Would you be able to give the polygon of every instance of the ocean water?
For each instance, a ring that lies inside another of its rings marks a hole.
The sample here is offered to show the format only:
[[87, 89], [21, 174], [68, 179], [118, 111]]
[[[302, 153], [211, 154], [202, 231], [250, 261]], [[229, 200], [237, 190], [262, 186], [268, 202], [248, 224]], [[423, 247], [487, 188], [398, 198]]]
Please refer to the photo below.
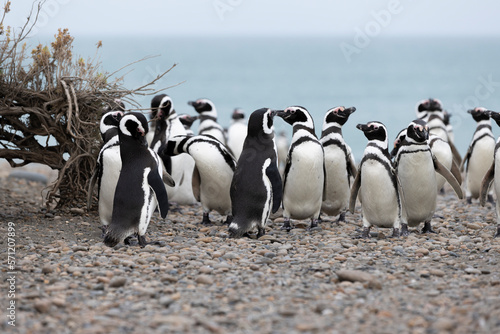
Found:
[[[340, 105], [355, 106], [357, 110], [343, 128], [343, 134], [359, 162], [367, 141], [363, 133], [355, 128], [356, 124], [375, 120], [383, 122], [388, 128], [390, 144], [398, 132], [415, 118], [415, 106], [418, 101], [431, 97], [438, 98], [452, 115], [451, 121], [454, 127], [456, 144], [461, 154], [465, 154], [476, 124], [466, 110], [478, 106], [500, 111], [500, 40], [492, 38], [427, 38], [420, 37], [375, 38], [347, 58], [340, 46], [345, 43], [355, 46], [353, 37], [278, 38], [234, 37], [211, 37], [85, 36], [74, 40], [74, 52], [86, 58], [94, 55], [97, 41], [102, 40], [103, 46], [99, 53], [103, 69], [108, 72], [112, 72], [127, 64], [147, 56], [158, 55], [120, 71], [119, 75], [124, 75], [124, 86], [134, 88], [149, 82], [176, 62], [176, 67], [152, 87], [158, 89], [182, 83], [165, 91], [173, 100], [177, 113], [196, 113], [186, 102], [203, 97], [211, 99], [217, 107], [220, 124], [229, 126], [232, 109], [242, 107], [248, 114], [261, 107], [280, 109], [293, 105], [305, 106], [314, 118], [317, 134], [320, 135], [324, 115], [329, 108]], [[276, 117], [275, 131], [286, 131], [291, 138], [291, 126]], [[136, 96], [137, 102], [146, 109], [149, 105], [152, 96]], [[500, 129], [493, 123], [494, 135], [500, 134]]]

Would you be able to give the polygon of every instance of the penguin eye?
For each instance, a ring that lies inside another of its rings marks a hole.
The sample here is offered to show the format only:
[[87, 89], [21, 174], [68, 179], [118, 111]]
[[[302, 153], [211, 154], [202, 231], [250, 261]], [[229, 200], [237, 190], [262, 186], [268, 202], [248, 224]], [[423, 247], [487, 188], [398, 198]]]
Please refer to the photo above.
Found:
[[291, 109], [290, 112], [291, 114], [295, 114], [296, 110], [297, 109]]

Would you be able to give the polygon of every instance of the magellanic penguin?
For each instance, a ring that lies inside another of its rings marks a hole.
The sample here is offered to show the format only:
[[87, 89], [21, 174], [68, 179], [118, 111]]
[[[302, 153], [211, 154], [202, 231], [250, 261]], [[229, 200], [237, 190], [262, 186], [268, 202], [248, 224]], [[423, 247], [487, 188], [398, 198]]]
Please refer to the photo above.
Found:
[[354, 107], [346, 108], [342, 106], [329, 109], [324, 118], [322, 133], [320, 141], [324, 149], [325, 175], [325, 191], [321, 210], [329, 216], [335, 216], [339, 215], [338, 221], [345, 221], [345, 212], [349, 205], [351, 178], [356, 176], [357, 171], [353, 155], [351, 150], [344, 140], [342, 134], [342, 127], [356, 108]]
[[230, 187], [234, 172], [236, 168], [236, 162], [225, 146], [221, 142], [210, 136], [206, 135], [186, 136], [188, 135], [180, 135], [170, 138], [165, 148], [167, 154], [174, 156], [184, 153], [188, 154], [194, 159], [195, 163], [192, 180], [192, 187], [195, 198], [200, 202], [203, 208], [203, 224], [210, 224], [209, 214], [211, 210], [215, 210], [223, 215], [227, 215], [227, 223], [231, 222], [231, 208]]
[[181, 205], [188, 205], [196, 203], [196, 199], [192, 191], [191, 181], [195, 162], [190, 155], [181, 155], [174, 157], [166, 154], [160, 147], [164, 146], [170, 138], [179, 135], [186, 135], [187, 131], [175, 111], [172, 99], [167, 94], [161, 94], [154, 97], [152, 103], [152, 115], [156, 115], [156, 129], [154, 137], [150, 146], [155, 152], [157, 152], [164, 163], [168, 173], [170, 174], [175, 182], [175, 186], [166, 188], [170, 202], [174, 202]]
[[100, 129], [103, 136], [104, 142], [98, 156], [96, 169], [97, 173], [98, 193], [98, 208], [100, 220], [103, 227], [103, 233], [111, 222], [112, 217], [114, 196], [116, 187], [122, 166], [120, 153], [119, 132], [119, 124], [123, 115], [123, 111], [110, 111], [103, 116], [100, 123]]
[[237, 161], [240, 157], [243, 146], [243, 144], [247, 134], [247, 125], [245, 119], [245, 115], [242, 109], [237, 108], [233, 111], [231, 123], [228, 129], [227, 134], [227, 146], [233, 154], [233, 155]]
[[[486, 203], [487, 195], [493, 181], [493, 188], [497, 199], [496, 204], [497, 224], [497, 228], [494, 237], [500, 237], [500, 171], [500, 136], [496, 143], [493, 162], [490, 168], [484, 177], [481, 186], [480, 203], [483, 207]], [[490, 111], [490, 115], [493, 120], [500, 126], [500, 113]]]
[[431, 221], [436, 208], [437, 193], [436, 178], [435, 171], [443, 175], [453, 188], [460, 199], [464, 197], [459, 183], [450, 171], [438, 161], [431, 151], [427, 141], [429, 137], [428, 129], [425, 121], [418, 119], [410, 123], [407, 129], [405, 138], [401, 144], [395, 159], [395, 167], [401, 190], [401, 196], [403, 205], [401, 235], [409, 235], [408, 226], [413, 227], [417, 226], [424, 221], [424, 227], [421, 233], [432, 232]]
[[324, 154], [323, 147], [317, 138], [315, 132], [313, 120], [306, 108], [298, 106], [291, 106], [282, 111], [278, 111], [277, 115], [285, 121], [293, 126], [293, 134], [291, 144], [288, 152], [287, 161], [284, 174], [283, 189], [283, 212], [284, 222], [282, 229], [289, 231], [293, 228], [290, 223], [290, 219], [311, 219], [310, 229], [315, 228], [318, 224], [318, 218], [320, 213], [323, 200], [325, 177]]
[[189, 101], [188, 104], [194, 107], [199, 116], [200, 123], [198, 129], [198, 134], [211, 135], [222, 143], [226, 145], [226, 140], [223, 127], [217, 123], [217, 111], [214, 104], [211, 100], [202, 98], [195, 101]]
[[[479, 198], [480, 190], [482, 181], [494, 159], [495, 141], [492, 131], [490, 117], [490, 111], [482, 107], [478, 107], [468, 111], [477, 123], [476, 129], [473, 135], [472, 141], [464, 158], [460, 169], [463, 170], [466, 163], [465, 173], [465, 185], [467, 202], [471, 203], [472, 198]], [[489, 201], [494, 201], [490, 193]]]
[[429, 135], [436, 135], [444, 141], [449, 145], [453, 155], [456, 164], [460, 165], [462, 160], [460, 154], [455, 146], [453, 142], [449, 137], [448, 129], [445, 123], [445, 113], [443, 109], [441, 101], [437, 99], [429, 98], [429, 99], [421, 101], [417, 104], [416, 111], [417, 117], [423, 120], [427, 123]]
[[192, 129], [191, 128], [194, 123], [198, 118], [197, 116], [193, 116], [188, 114], [182, 114], [178, 115], [180, 121], [184, 127], [184, 128], [186, 131], [186, 135], [194, 135], [194, 133]]
[[275, 212], [279, 209], [282, 199], [282, 181], [277, 165], [277, 154], [274, 139], [273, 118], [277, 111], [266, 108], [262, 108], [253, 112], [249, 118], [247, 136], [244, 142], [243, 149], [236, 168], [231, 185], [230, 191], [233, 219], [229, 226], [229, 236], [237, 238], [247, 235], [252, 230], [257, 228], [257, 239], [265, 234], [265, 228], [270, 214]]
[[356, 201], [358, 194], [362, 202], [363, 231], [361, 235], [362, 238], [369, 238], [370, 227], [374, 225], [380, 227], [393, 228], [393, 236], [396, 237], [400, 235], [402, 204], [399, 195], [399, 188], [396, 174], [389, 155], [388, 146], [387, 130], [384, 124], [380, 122], [373, 121], [366, 124], [358, 124], [356, 127], [363, 132], [368, 140], [364, 153], [358, 168], [358, 172], [351, 188], [349, 211], [354, 213]]
[[145, 234], [154, 210], [158, 207], [161, 217], [165, 218], [168, 211], [168, 196], [162, 178], [163, 173], [161, 164], [158, 156], [152, 149], [148, 148], [145, 136], [148, 131], [148, 124], [146, 118], [143, 114], [134, 112], [124, 115], [120, 121], [119, 128], [120, 152], [122, 166], [114, 197], [112, 218], [105, 235], [104, 242], [107, 246], [113, 247], [132, 234], [137, 233], [139, 245], [144, 246], [146, 243]]
[[[439, 162], [452, 172], [453, 176], [454, 176], [460, 185], [462, 182], [462, 177], [459, 168], [453, 158], [453, 154], [447, 142], [446, 142], [436, 135], [430, 133], [427, 141], [432, 153], [436, 157]], [[394, 147], [391, 153], [391, 157], [394, 158], [396, 157], [398, 151], [406, 137], [407, 130], [406, 128], [402, 130], [398, 134], [394, 142]], [[442, 190], [446, 179], [436, 171], [436, 183], [438, 191]]]

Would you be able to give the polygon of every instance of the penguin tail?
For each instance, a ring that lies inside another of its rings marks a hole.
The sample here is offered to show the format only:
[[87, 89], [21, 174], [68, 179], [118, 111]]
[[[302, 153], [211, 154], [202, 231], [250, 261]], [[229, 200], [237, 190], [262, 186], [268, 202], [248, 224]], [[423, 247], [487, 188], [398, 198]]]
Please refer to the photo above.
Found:
[[109, 247], [113, 247], [117, 245], [120, 241], [120, 240], [114, 237], [109, 234], [106, 234], [104, 238], [104, 244]]
[[117, 244], [125, 239], [125, 237], [130, 233], [119, 233], [114, 230], [112, 225], [110, 224], [108, 228], [104, 237], [104, 244], [109, 247], [113, 247], [117, 245]]

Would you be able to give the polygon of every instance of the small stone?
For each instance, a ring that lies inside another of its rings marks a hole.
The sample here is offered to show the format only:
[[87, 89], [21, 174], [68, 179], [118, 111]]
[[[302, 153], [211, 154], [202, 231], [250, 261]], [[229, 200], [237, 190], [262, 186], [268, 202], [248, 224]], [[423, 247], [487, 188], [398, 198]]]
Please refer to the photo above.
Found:
[[74, 214], [84, 215], [83, 214], [85, 213], [84, 209], [78, 208], [71, 208], [69, 211]]
[[116, 288], [121, 287], [125, 285], [127, 281], [127, 278], [125, 277], [114, 277], [114, 278], [110, 280], [109, 284], [109, 288], [110, 287]]
[[425, 248], [420, 248], [415, 251], [416, 254], [420, 253], [425, 256], [429, 254], [429, 250]]
[[160, 305], [161, 305], [168, 308], [175, 300], [170, 296], [163, 296], [165, 297], [161, 297], [159, 301]]
[[340, 270], [336, 272], [336, 273], [339, 278], [340, 281], [359, 282], [366, 282], [370, 281], [374, 279], [374, 276], [368, 273], [358, 270]]
[[74, 252], [83, 251], [88, 251], [88, 248], [84, 246], [80, 246], [76, 245], [78, 246], [74, 246], [70, 249]]
[[48, 264], [47, 264], [42, 267], [42, 273], [44, 274], [48, 274], [53, 272], [54, 271], [54, 267], [52, 265]]
[[214, 269], [208, 266], [202, 266], [204, 267], [200, 267], [199, 272], [203, 274], [210, 274], [213, 270]]
[[211, 243], [213, 240], [213, 238], [211, 237], [205, 237], [198, 239], [202, 242], [207, 243]]
[[468, 274], [476, 275], [480, 275], [481, 273], [482, 272], [478, 269], [470, 267], [469, 267], [465, 269], [465, 272]]
[[441, 277], [445, 276], [445, 272], [443, 270], [437, 269], [430, 269], [429, 271], [430, 275]]
[[35, 302], [34, 307], [38, 312], [42, 313], [46, 313], [49, 311], [52, 304], [50, 301], [51, 300], [42, 299], [44, 300], [39, 300]]
[[453, 320], [446, 318], [439, 318], [433, 323], [432, 327], [439, 331], [452, 331], [455, 327], [455, 323]]
[[469, 229], [478, 230], [482, 228], [482, 226], [477, 223], [468, 223], [467, 226]]
[[210, 285], [214, 283], [213, 277], [208, 275], [203, 274], [196, 277], [195, 281], [200, 284], [205, 284]]

